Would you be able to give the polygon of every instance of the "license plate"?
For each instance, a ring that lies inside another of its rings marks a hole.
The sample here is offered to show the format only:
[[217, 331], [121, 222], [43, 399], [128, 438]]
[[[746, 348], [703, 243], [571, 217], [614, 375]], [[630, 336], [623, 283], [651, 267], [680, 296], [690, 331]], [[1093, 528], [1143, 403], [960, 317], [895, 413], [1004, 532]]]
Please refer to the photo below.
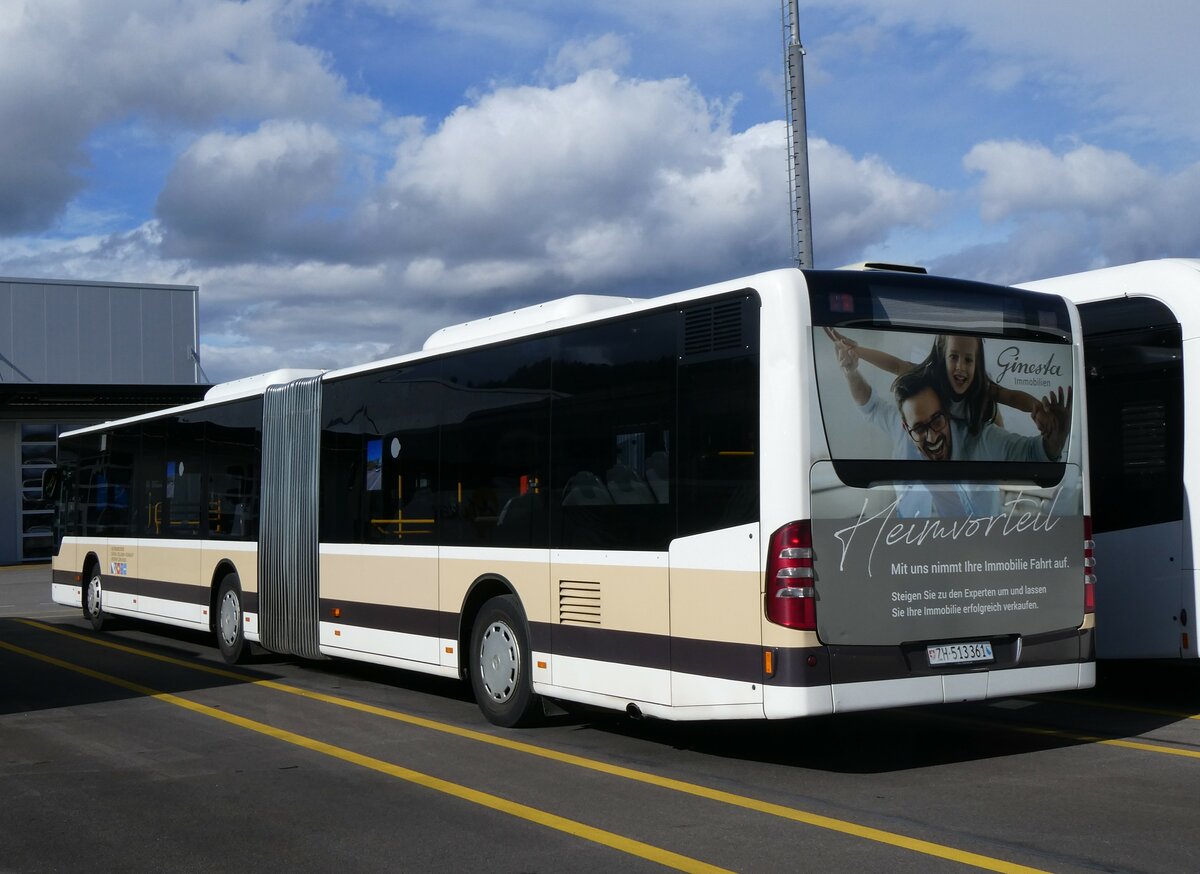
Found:
[[994, 657], [991, 643], [987, 641], [933, 645], [927, 647], [928, 662], [932, 666], [937, 666], [951, 664], [963, 664], [992, 661]]

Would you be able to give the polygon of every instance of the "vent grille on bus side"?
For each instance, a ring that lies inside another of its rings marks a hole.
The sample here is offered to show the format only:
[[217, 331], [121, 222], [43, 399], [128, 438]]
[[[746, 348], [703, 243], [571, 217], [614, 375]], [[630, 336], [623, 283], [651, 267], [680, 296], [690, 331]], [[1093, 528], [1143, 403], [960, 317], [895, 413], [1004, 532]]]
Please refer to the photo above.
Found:
[[687, 357], [743, 349], [743, 300], [739, 298], [689, 310], [684, 312], [684, 331], [683, 354]]
[[1159, 474], [1165, 470], [1166, 464], [1168, 435], [1166, 406], [1162, 401], [1129, 402], [1121, 411], [1122, 429], [1121, 428], [1125, 473], [1130, 474]]
[[559, 580], [559, 624], [584, 625], [601, 625], [601, 592], [599, 582], [585, 581]]

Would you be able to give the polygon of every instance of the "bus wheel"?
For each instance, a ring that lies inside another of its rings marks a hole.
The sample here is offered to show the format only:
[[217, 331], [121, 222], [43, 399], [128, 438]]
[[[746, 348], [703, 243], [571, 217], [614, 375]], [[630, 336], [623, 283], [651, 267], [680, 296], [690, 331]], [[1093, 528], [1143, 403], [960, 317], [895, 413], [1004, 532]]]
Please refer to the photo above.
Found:
[[244, 622], [241, 604], [240, 579], [237, 574], [229, 574], [221, 581], [217, 601], [217, 614], [215, 628], [218, 645], [223, 659], [230, 664], [235, 664], [242, 660], [246, 653], [246, 643], [244, 633]]
[[102, 606], [102, 581], [99, 566], [93, 566], [85, 590], [83, 600], [83, 615], [91, 624], [96, 631], [102, 630], [107, 618]]
[[524, 613], [515, 595], [493, 597], [484, 604], [477, 617], [473, 628], [468, 666], [474, 695], [485, 717], [494, 724], [507, 727], [531, 724], [542, 711], [540, 697], [533, 692], [531, 682], [531, 657]]

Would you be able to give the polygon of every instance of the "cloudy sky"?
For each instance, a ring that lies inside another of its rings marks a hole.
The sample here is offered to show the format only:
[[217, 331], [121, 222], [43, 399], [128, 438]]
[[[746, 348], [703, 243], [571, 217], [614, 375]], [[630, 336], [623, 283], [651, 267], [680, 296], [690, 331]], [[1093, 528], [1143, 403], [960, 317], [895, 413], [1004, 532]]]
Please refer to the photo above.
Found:
[[[202, 364], [214, 382], [282, 366], [334, 367], [411, 351], [439, 326], [572, 293], [657, 294], [790, 264], [780, 0], [437, 0], [0, 0], [0, 275], [199, 285]], [[1192, 0], [1004, 0], [800, 0], [800, 25], [805, 47], [815, 263], [824, 268], [867, 259], [922, 263], [936, 272], [1008, 283], [1158, 256], [1200, 256], [1200, 4]]]

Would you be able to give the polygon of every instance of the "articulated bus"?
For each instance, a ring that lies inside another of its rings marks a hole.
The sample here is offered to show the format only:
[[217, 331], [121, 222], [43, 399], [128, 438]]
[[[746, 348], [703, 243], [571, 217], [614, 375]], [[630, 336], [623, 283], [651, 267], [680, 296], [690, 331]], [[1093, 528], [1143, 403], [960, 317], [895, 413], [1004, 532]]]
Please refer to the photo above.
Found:
[[78, 607], [97, 629], [112, 615], [212, 631], [226, 661], [238, 661], [250, 645], [306, 658], [345, 657], [467, 680], [488, 720], [506, 727], [537, 719], [547, 700], [668, 719], [780, 718], [1088, 687], [1094, 683], [1088, 514], [1077, 312], [1060, 296], [894, 271], [787, 269], [651, 299], [574, 296], [437, 331], [416, 354], [330, 372], [278, 372], [214, 387], [203, 402], [63, 434], [58, 497], [60, 536], [52, 571], [53, 600]]
[[1087, 425], [1092, 460], [1096, 557], [1104, 571], [1096, 596], [1098, 657], [1120, 659], [1154, 658], [1195, 659], [1200, 655], [1197, 644], [1198, 571], [1195, 552], [1200, 522], [1192, 515], [1188, 495], [1200, 493], [1200, 446], [1187, 452], [1187, 441], [1200, 435], [1200, 400], [1188, 401], [1200, 381], [1200, 259], [1165, 259], [1096, 270], [1029, 283], [1029, 287], [1061, 293], [1077, 303], [1082, 322], [1089, 407]]

